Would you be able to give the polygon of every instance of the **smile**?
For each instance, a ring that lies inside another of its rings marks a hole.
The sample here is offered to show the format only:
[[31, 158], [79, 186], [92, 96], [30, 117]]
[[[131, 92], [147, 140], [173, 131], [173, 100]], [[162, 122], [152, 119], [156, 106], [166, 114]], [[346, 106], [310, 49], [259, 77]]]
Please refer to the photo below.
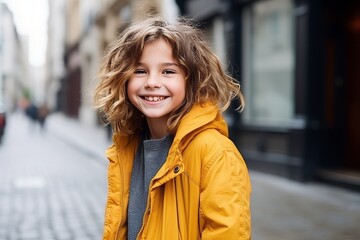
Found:
[[167, 97], [159, 96], [154, 96], [156, 97], [150, 96], [144, 96], [143, 98], [148, 101], [155, 102], [161, 101], [165, 99]]

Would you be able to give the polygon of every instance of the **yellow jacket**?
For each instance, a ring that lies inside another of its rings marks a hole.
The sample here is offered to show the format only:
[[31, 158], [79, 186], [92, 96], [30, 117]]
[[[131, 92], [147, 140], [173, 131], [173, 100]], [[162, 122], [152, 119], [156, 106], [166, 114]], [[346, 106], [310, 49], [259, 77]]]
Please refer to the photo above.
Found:
[[[250, 194], [251, 190], [250, 181], [247, 168], [242, 157], [235, 146], [228, 138], [228, 132], [226, 123], [215, 106], [207, 105], [201, 106], [197, 105], [182, 119], [165, 163], [160, 169], [150, 183], [146, 212], [143, 219], [143, 225], [137, 239], [163, 240], [185, 239], [189, 240], [202, 239], [227, 239], [246, 240], [251, 238]], [[114, 135], [114, 144], [106, 151], [109, 160], [108, 179], [108, 195], [103, 240], [120, 240], [127, 239], [127, 213], [132, 167], [139, 137]]]

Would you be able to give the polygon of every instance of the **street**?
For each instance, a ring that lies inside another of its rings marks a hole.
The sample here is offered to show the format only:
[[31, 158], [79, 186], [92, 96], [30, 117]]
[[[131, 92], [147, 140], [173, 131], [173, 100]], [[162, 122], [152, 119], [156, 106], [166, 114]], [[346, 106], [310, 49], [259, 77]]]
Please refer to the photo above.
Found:
[[[36, 125], [31, 124], [22, 114], [17, 113], [10, 116], [3, 143], [0, 147], [0, 240], [86, 240], [101, 239], [106, 193], [106, 171], [107, 161], [104, 154], [105, 149], [110, 143], [106, 136], [104, 129], [87, 126], [74, 119], [68, 118], [61, 114], [53, 114], [47, 121], [46, 129], [42, 130]], [[252, 240], [360, 240], [360, 193], [314, 182], [305, 184], [249, 170], [252, 186]]]
[[16, 114], [9, 117], [6, 136], [0, 149], [0, 240], [26, 239], [43, 240], [60, 239], [79, 239], [88, 240], [101, 238], [103, 223], [103, 214], [106, 196], [106, 169], [104, 164], [65, 143], [47, 131], [42, 131], [38, 126], [31, 124], [22, 114]]

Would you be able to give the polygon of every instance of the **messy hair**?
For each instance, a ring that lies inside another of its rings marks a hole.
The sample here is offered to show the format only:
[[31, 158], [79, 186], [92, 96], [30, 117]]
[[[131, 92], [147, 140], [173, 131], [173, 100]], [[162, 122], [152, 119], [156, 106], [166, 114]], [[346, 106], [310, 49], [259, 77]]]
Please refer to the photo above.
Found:
[[218, 58], [213, 52], [210, 46], [206, 40], [205, 34], [188, 20], [184, 18], [180, 19], [175, 23], [171, 23], [159, 17], [150, 17], [131, 25], [122, 32], [117, 40], [110, 46], [99, 70], [98, 77], [100, 81], [95, 90], [94, 99], [95, 107], [100, 111], [106, 122], [111, 124], [115, 132], [127, 135], [131, 134], [143, 128], [145, 123], [145, 119], [141, 112], [131, 103], [127, 94], [127, 84], [129, 80], [134, 73], [138, 64], [145, 45], [159, 39], [163, 39], [171, 45], [173, 56], [185, 73], [186, 84], [185, 99], [181, 106], [172, 112], [168, 120], [167, 126], [170, 131], [174, 131], [177, 127], [181, 119], [191, 108], [195, 104], [201, 104], [210, 102], [218, 107], [221, 112], [225, 111], [229, 106], [233, 99], [237, 97], [239, 105], [238, 110], [242, 110], [244, 102], [239, 83], [228, 74], [223, 68]]

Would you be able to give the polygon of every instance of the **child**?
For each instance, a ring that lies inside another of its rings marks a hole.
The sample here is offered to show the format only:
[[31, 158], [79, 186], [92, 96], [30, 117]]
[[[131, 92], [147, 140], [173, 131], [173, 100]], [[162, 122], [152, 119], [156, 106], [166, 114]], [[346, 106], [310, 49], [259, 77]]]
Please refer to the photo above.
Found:
[[95, 105], [104, 115], [114, 129], [113, 145], [106, 151], [109, 160], [108, 179], [108, 195], [103, 239], [146, 239], [155, 240], [190, 239], [251, 239], [250, 203], [250, 182], [247, 168], [242, 157], [235, 146], [228, 137], [228, 128], [221, 113], [227, 109], [232, 99], [236, 97], [240, 100], [240, 109], [244, 106], [239, 84], [226, 74], [200, 31], [184, 20], [171, 24], [158, 17], [152, 17], [132, 25], [124, 31], [108, 52], [99, 73], [100, 82], [95, 91]]

